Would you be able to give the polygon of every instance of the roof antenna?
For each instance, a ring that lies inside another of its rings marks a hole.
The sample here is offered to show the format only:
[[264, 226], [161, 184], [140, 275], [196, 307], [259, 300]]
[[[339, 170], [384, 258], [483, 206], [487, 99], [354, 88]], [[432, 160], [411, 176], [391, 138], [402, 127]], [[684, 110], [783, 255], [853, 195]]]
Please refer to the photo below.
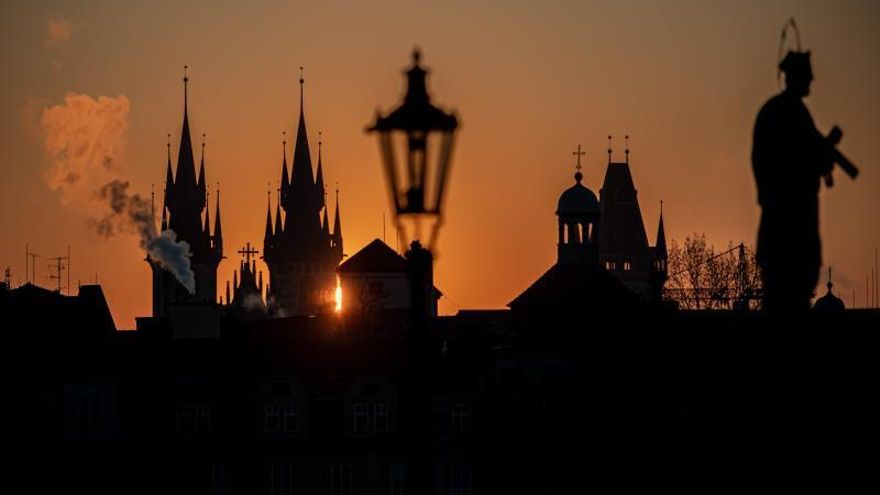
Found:
[[628, 165], [628, 159], [630, 151], [629, 148], [629, 136], [625, 134], [625, 160]]

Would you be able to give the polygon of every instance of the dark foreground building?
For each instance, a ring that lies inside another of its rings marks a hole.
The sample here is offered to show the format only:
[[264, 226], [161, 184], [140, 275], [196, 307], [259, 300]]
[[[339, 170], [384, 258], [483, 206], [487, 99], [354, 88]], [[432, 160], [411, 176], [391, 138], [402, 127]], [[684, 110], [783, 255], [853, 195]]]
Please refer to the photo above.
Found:
[[[789, 487], [801, 470], [812, 470], [809, 480], [832, 474], [842, 459], [858, 470], [876, 431], [873, 392], [877, 373], [875, 329], [880, 326], [879, 312], [816, 313], [787, 327], [770, 326], [756, 314], [721, 312], [676, 312], [646, 305], [623, 313], [612, 307], [562, 313], [529, 306], [527, 311], [463, 311], [452, 317], [429, 317], [427, 328], [412, 328], [404, 318], [380, 326], [371, 318], [348, 321], [345, 315], [242, 320], [211, 305], [177, 305], [169, 317], [142, 319], [136, 331], [116, 331], [99, 286], [82, 286], [78, 296], [67, 296], [28, 285], [0, 293], [8, 385], [6, 451], [10, 452], [8, 486], [31, 493], [346, 494], [390, 494], [557, 493], [615, 484], [726, 486], [766, 474], [784, 476]], [[412, 336], [424, 336], [425, 348], [410, 346]], [[711, 474], [709, 485], [697, 481]]]

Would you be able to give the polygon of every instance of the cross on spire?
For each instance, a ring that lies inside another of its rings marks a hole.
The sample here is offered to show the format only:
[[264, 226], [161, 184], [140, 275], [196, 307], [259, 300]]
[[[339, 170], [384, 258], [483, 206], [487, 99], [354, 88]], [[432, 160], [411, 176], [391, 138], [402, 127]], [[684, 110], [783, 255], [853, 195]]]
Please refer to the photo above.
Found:
[[242, 249], [237, 251], [237, 252], [245, 257], [245, 262], [249, 265], [251, 260], [251, 256], [258, 254], [260, 252], [252, 248], [249, 242], [247, 242], [246, 247]]
[[582, 168], [581, 161], [581, 157], [586, 155], [585, 151], [582, 151], [581, 143], [577, 145], [577, 150], [572, 152], [572, 155], [576, 156], [577, 160], [576, 169], [579, 170]]
[[611, 163], [612, 157], [612, 135], [608, 135], [608, 151], [607, 149], [608, 155], [608, 159], [609, 163]]

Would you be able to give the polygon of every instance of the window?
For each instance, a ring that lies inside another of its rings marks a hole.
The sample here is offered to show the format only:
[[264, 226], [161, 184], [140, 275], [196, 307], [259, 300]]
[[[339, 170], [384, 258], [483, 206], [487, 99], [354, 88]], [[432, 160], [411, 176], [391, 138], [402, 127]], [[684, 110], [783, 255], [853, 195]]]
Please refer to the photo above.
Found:
[[285, 403], [273, 403], [265, 405], [264, 426], [265, 433], [294, 433], [298, 431], [298, 413], [297, 404], [293, 402], [287, 402]]
[[291, 464], [272, 464], [269, 470], [269, 493], [272, 495], [292, 495], [294, 492], [294, 483], [293, 479], [294, 471], [294, 466]]
[[377, 432], [388, 432], [389, 414], [389, 407], [387, 403], [375, 403], [373, 406], [373, 430]]
[[298, 431], [298, 416], [297, 405], [294, 403], [288, 403], [284, 405], [284, 431], [287, 433], [292, 433]]
[[211, 418], [210, 413], [210, 409], [208, 405], [197, 405], [195, 408], [195, 431], [199, 433], [204, 433], [210, 431], [210, 422]]
[[358, 433], [362, 432], [366, 432], [369, 430], [370, 422], [370, 413], [369, 404], [363, 403], [356, 403], [353, 407], [353, 430]]
[[471, 466], [466, 464], [453, 464], [450, 468], [450, 478], [449, 491], [450, 495], [472, 495], [472, 473]]
[[361, 433], [376, 432], [381, 433], [388, 432], [390, 424], [389, 415], [390, 409], [388, 403], [355, 403], [352, 410], [353, 430], [356, 433]]
[[390, 472], [390, 495], [405, 495], [406, 491], [406, 478], [407, 473], [405, 464], [392, 464]]
[[205, 433], [210, 431], [211, 416], [210, 405], [199, 404], [197, 405], [180, 405], [176, 406], [176, 431], [179, 433]]
[[192, 405], [178, 405], [176, 408], [176, 431], [179, 433], [194, 432], [194, 410]]
[[469, 404], [461, 403], [452, 404], [451, 412], [452, 420], [452, 431], [459, 433], [465, 432], [468, 429], [471, 417], [471, 408]]
[[277, 433], [280, 429], [280, 420], [281, 406], [277, 404], [267, 404], [265, 407], [265, 433]]
[[616, 269], [616, 262], [612, 261], [607, 261], [606, 260], [605, 265], [606, 270], [611, 271], [617, 270]]
[[623, 270], [626, 271], [630, 271], [631, 269], [631, 263], [627, 261], [623, 263]]
[[331, 464], [330, 479], [330, 495], [350, 495], [352, 490], [352, 469], [350, 464]]

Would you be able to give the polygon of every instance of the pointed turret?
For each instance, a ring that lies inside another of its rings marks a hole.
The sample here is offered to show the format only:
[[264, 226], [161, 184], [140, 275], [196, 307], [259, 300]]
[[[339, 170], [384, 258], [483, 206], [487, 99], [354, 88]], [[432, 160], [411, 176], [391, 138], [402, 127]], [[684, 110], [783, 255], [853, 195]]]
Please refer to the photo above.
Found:
[[666, 244], [663, 214], [663, 203], [661, 200], [661, 209], [655, 247], [655, 258], [664, 260], [668, 258], [668, 253]]
[[210, 211], [207, 190], [205, 196], [205, 218], [203, 230], [208, 243], [210, 245], [211, 236], [210, 223]]
[[286, 130], [282, 133], [284, 137], [283, 142], [282, 156], [283, 156], [282, 172], [280, 188], [280, 200], [282, 204], [286, 204], [286, 199], [290, 184], [290, 180], [288, 170], [288, 166], [286, 156]]
[[220, 191], [218, 187], [217, 192], [217, 198], [216, 203], [215, 218], [214, 233], [213, 237], [214, 241], [214, 245], [217, 250], [219, 255], [222, 256], [223, 250], [222, 228], [220, 212]]
[[326, 196], [322, 163], [322, 141], [321, 132], [319, 132], [319, 152], [317, 169], [315, 183], [315, 187], [316, 201], [320, 209], [326, 207]]
[[328, 244], [332, 245], [332, 240], [329, 229], [328, 208], [324, 208], [323, 214], [322, 225], [322, 232], [325, 239], [327, 239]]
[[205, 171], [205, 140], [206, 134], [202, 134], [203, 139], [201, 147], [201, 152], [200, 167], [198, 176], [197, 187], [201, 203], [207, 205], [207, 195]]
[[274, 233], [273, 232], [271, 213], [271, 195], [268, 191], [267, 198], [267, 210], [265, 226], [264, 239], [264, 251], [269, 248], [272, 242]]
[[192, 147], [188, 117], [188, 78], [185, 74], [184, 81], [184, 111], [181, 138], [178, 156], [175, 183], [181, 189], [184, 194], [189, 192], [197, 187], [195, 172], [194, 156]]
[[289, 193], [296, 196], [293, 201], [299, 202], [304, 200], [309, 201], [312, 199], [315, 185], [305, 120], [304, 115], [303, 93], [304, 89], [304, 80], [301, 76], [300, 82], [301, 94], [301, 102], [291, 175], [290, 189]]
[[[168, 229], [167, 214], [167, 207], [163, 206], [162, 211], [161, 227], [161, 231], [164, 231]], [[167, 192], [165, 195], [165, 200], [167, 203]]]
[[336, 204], [334, 226], [332, 236], [333, 242], [333, 246], [336, 250], [338, 255], [342, 256], [343, 250], [343, 241], [341, 225], [341, 217], [339, 203], [339, 190], [337, 185], [336, 194]]
[[283, 233], [283, 225], [281, 213], [281, 209], [280, 202], [276, 202], [275, 225], [274, 234], [276, 238], [280, 237]]
[[[164, 207], [169, 208], [172, 206], [173, 191], [174, 181], [170, 150], [171, 145], [170, 138], [170, 133], [168, 134], [167, 151], [167, 159], [166, 180], [164, 194]], [[165, 215], [164, 208], [163, 209], [163, 219]]]

